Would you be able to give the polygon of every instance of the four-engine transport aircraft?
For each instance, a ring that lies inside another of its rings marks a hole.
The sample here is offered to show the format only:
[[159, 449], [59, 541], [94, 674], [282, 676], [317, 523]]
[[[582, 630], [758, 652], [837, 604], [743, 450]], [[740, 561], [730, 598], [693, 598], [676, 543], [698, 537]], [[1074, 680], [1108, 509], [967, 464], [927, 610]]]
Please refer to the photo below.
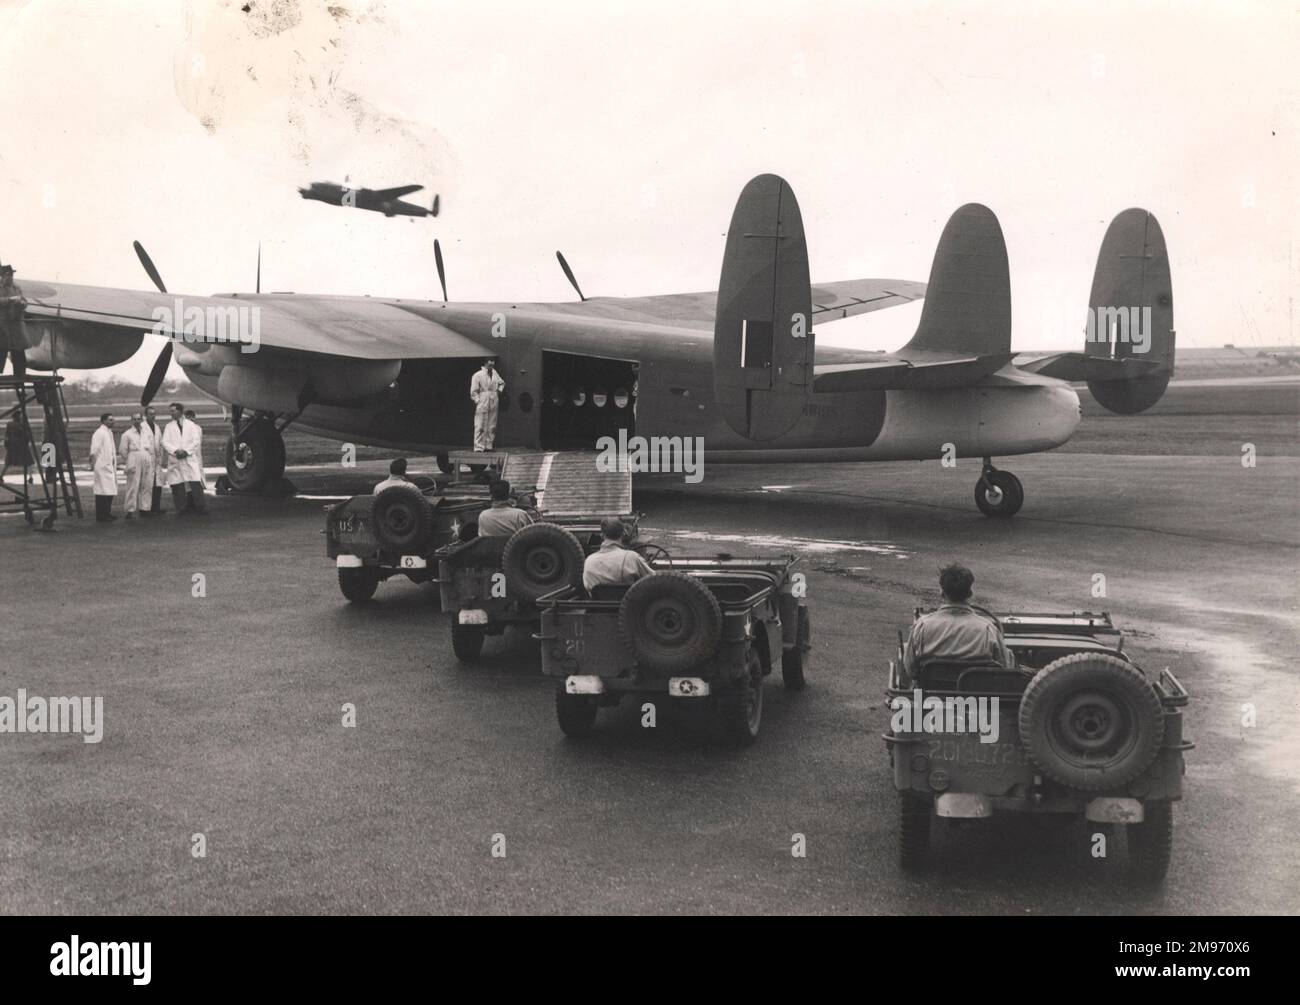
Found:
[[[1083, 351], [1013, 357], [1007, 254], [998, 220], [984, 205], [966, 204], [952, 215], [939, 242], [928, 283], [870, 279], [811, 285], [801, 214], [790, 186], [776, 175], [761, 175], [744, 187], [731, 220], [717, 292], [626, 298], [583, 298], [574, 304], [468, 303], [288, 294], [239, 294], [184, 298], [184, 309], [169, 295], [28, 280], [21, 283], [31, 341], [26, 362], [35, 369], [108, 367], [129, 359], [150, 329], [172, 335], [145, 391], [156, 393], [174, 343], [177, 362], [199, 389], [230, 406], [233, 427], [225, 456], [230, 483], [238, 490], [259, 490], [282, 475], [286, 458], [281, 432], [290, 422], [328, 438], [440, 455], [470, 445], [473, 416], [468, 394], [471, 375], [485, 356], [495, 356], [505, 383], [496, 447], [593, 450], [601, 436], [702, 437], [708, 463], [926, 460], [949, 455], [984, 458], [975, 501], [988, 516], [1011, 516], [1024, 502], [1020, 481], [994, 466], [993, 457], [1049, 450], [1066, 442], [1080, 420], [1080, 401], [1069, 381], [1085, 381], [1095, 399], [1114, 413], [1136, 414], [1160, 399], [1173, 371], [1172, 290], [1165, 244], [1155, 217], [1143, 209], [1127, 209], [1112, 222], [1102, 243], [1091, 292], [1089, 334]], [[833, 321], [925, 296], [917, 334], [894, 354], [815, 346], [815, 330]], [[212, 318], [256, 307], [257, 344], [195, 341], [179, 318], [196, 310]], [[162, 282], [143, 252], [142, 259], [161, 292]]]
[[403, 201], [402, 197], [420, 190], [425, 186], [414, 184], [378, 190], [363, 188], [354, 188], [330, 182], [313, 182], [309, 187], [298, 190], [303, 199], [319, 201], [327, 204], [380, 212], [389, 217], [400, 215], [416, 217], [437, 216], [439, 211], [439, 195], [434, 195], [430, 209]]

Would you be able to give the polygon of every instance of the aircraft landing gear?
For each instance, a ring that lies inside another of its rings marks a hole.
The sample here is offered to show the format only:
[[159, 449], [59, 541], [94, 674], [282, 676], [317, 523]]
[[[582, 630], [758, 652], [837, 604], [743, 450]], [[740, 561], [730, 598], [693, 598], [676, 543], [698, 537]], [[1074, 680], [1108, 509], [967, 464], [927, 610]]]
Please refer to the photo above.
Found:
[[978, 507], [983, 514], [990, 517], [1008, 518], [1019, 512], [1024, 500], [1024, 491], [1020, 480], [1009, 472], [997, 469], [993, 466], [991, 458], [985, 457], [983, 471], [975, 487], [975, 500]]
[[238, 410], [234, 414], [235, 430], [228, 439], [226, 451], [226, 471], [231, 490], [242, 492], [266, 492], [278, 485], [283, 477], [286, 460], [285, 447], [281, 432], [270, 415], [260, 414], [241, 426]]

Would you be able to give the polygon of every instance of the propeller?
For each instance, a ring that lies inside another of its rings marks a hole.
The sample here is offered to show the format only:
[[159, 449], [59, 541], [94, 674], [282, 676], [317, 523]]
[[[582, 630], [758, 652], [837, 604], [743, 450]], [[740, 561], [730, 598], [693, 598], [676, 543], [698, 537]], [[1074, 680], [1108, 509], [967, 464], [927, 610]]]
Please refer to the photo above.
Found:
[[439, 241], [435, 239], [434, 246], [435, 262], [442, 291], [444, 304], [447, 302], [447, 289], [445, 279], [445, 273], [444, 264]]
[[585, 302], [587, 298], [582, 292], [569, 265], [561, 252], [557, 250], [556, 255], [558, 261], [566, 277], [575, 290], [578, 294], [581, 301]]
[[[173, 342], [168, 339], [152, 367], [141, 396], [141, 407], [148, 406], [160, 389], [171, 362], [173, 351]], [[133, 242], [134, 249], [143, 267], [158, 290], [165, 294], [167, 290], [156, 267], [139, 240]]]
[[430, 215], [436, 218], [438, 215], [440, 207], [440, 198], [439, 194], [435, 193], [432, 202]]

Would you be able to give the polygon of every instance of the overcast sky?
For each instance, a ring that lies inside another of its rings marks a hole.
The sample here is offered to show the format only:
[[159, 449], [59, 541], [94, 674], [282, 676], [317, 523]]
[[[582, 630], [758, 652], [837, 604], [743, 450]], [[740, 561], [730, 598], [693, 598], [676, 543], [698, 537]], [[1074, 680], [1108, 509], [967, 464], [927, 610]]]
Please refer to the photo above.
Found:
[[[452, 299], [572, 300], [553, 253], [562, 248], [589, 297], [715, 289], [726, 228], [738, 191], [754, 173], [779, 172], [793, 184], [808, 228], [813, 281], [872, 276], [925, 280], [942, 224], [960, 203], [982, 201], [999, 215], [1010, 253], [1015, 349], [1079, 348], [1095, 253], [1110, 217], [1135, 204], [1157, 214], [1170, 244], [1179, 345], [1295, 343], [1300, 97], [1300, 19], [1291, 3], [712, 3], [360, 3], [226, 2], [0, 0], [0, 256], [27, 277], [142, 289], [149, 285], [130, 247], [141, 239], [173, 292], [252, 290], [258, 241], [262, 242], [264, 290], [438, 297], [432, 239], [441, 238]], [[407, 221], [300, 200], [297, 185], [344, 178], [373, 188], [420, 182], [443, 194], [440, 218]], [[823, 342], [894, 349], [912, 334], [920, 309], [911, 305], [818, 329]], [[143, 381], [158, 347], [153, 340], [117, 372]]]

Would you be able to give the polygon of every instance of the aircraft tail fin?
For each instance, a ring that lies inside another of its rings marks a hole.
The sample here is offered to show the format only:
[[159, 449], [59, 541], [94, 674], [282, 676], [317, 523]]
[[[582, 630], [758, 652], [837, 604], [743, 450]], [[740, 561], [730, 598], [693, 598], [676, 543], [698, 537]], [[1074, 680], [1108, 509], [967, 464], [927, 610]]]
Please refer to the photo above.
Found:
[[1136, 208], [1123, 211], [1110, 223], [1099, 252], [1089, 299], [1084, 351], [1052, 354], [1020, 365], [1022, 369], [1063, 380], [1085, 382], [1096, 401], [1111, 412], [1128, 415], [1145, 411], [1161, 398], [1173, 374], [1175, 359], [1175, 334], [1173, 326], [1172, 288], [1166, 243], [1155, 216], [1143, 209]]
[[1109, 226], [1099, 252], [1090, 296], [1085, 349], [1092, 370], [1102, 369], [1101, 375], [1089, 375], [1088, 387], [1094, 398], [1108, 410], [1121, 414], [1135, 414], [1148, 408], [1161, 398], [1174, 370], [1175, 336], [1173, 325], [1172, 286], [1167, 249], [1161, 228], [1153, 213], [1134, 207], [1119, 214]]
[[917, 352], [960, 353], [966, 356], [989, 356], [1010, 354], [1011, 306], [1008, 260], [1004, 238], [996, 216], [985, 206], [971, 202], [955, 211], [946, 225], [936, 249], [919, 326], [913, 338], [898, 354], [904, 356]]
[[798, 203], [787, 181], [767, 173], [750, 180], [738, 199], [727, 236], [718, 290], [714, 326], [713, 380], [716, 404], [730, 428], [755, 442], [775, 439], [796, 423], [812, 390], [814, 351], [811, 288], [806, 240]]

